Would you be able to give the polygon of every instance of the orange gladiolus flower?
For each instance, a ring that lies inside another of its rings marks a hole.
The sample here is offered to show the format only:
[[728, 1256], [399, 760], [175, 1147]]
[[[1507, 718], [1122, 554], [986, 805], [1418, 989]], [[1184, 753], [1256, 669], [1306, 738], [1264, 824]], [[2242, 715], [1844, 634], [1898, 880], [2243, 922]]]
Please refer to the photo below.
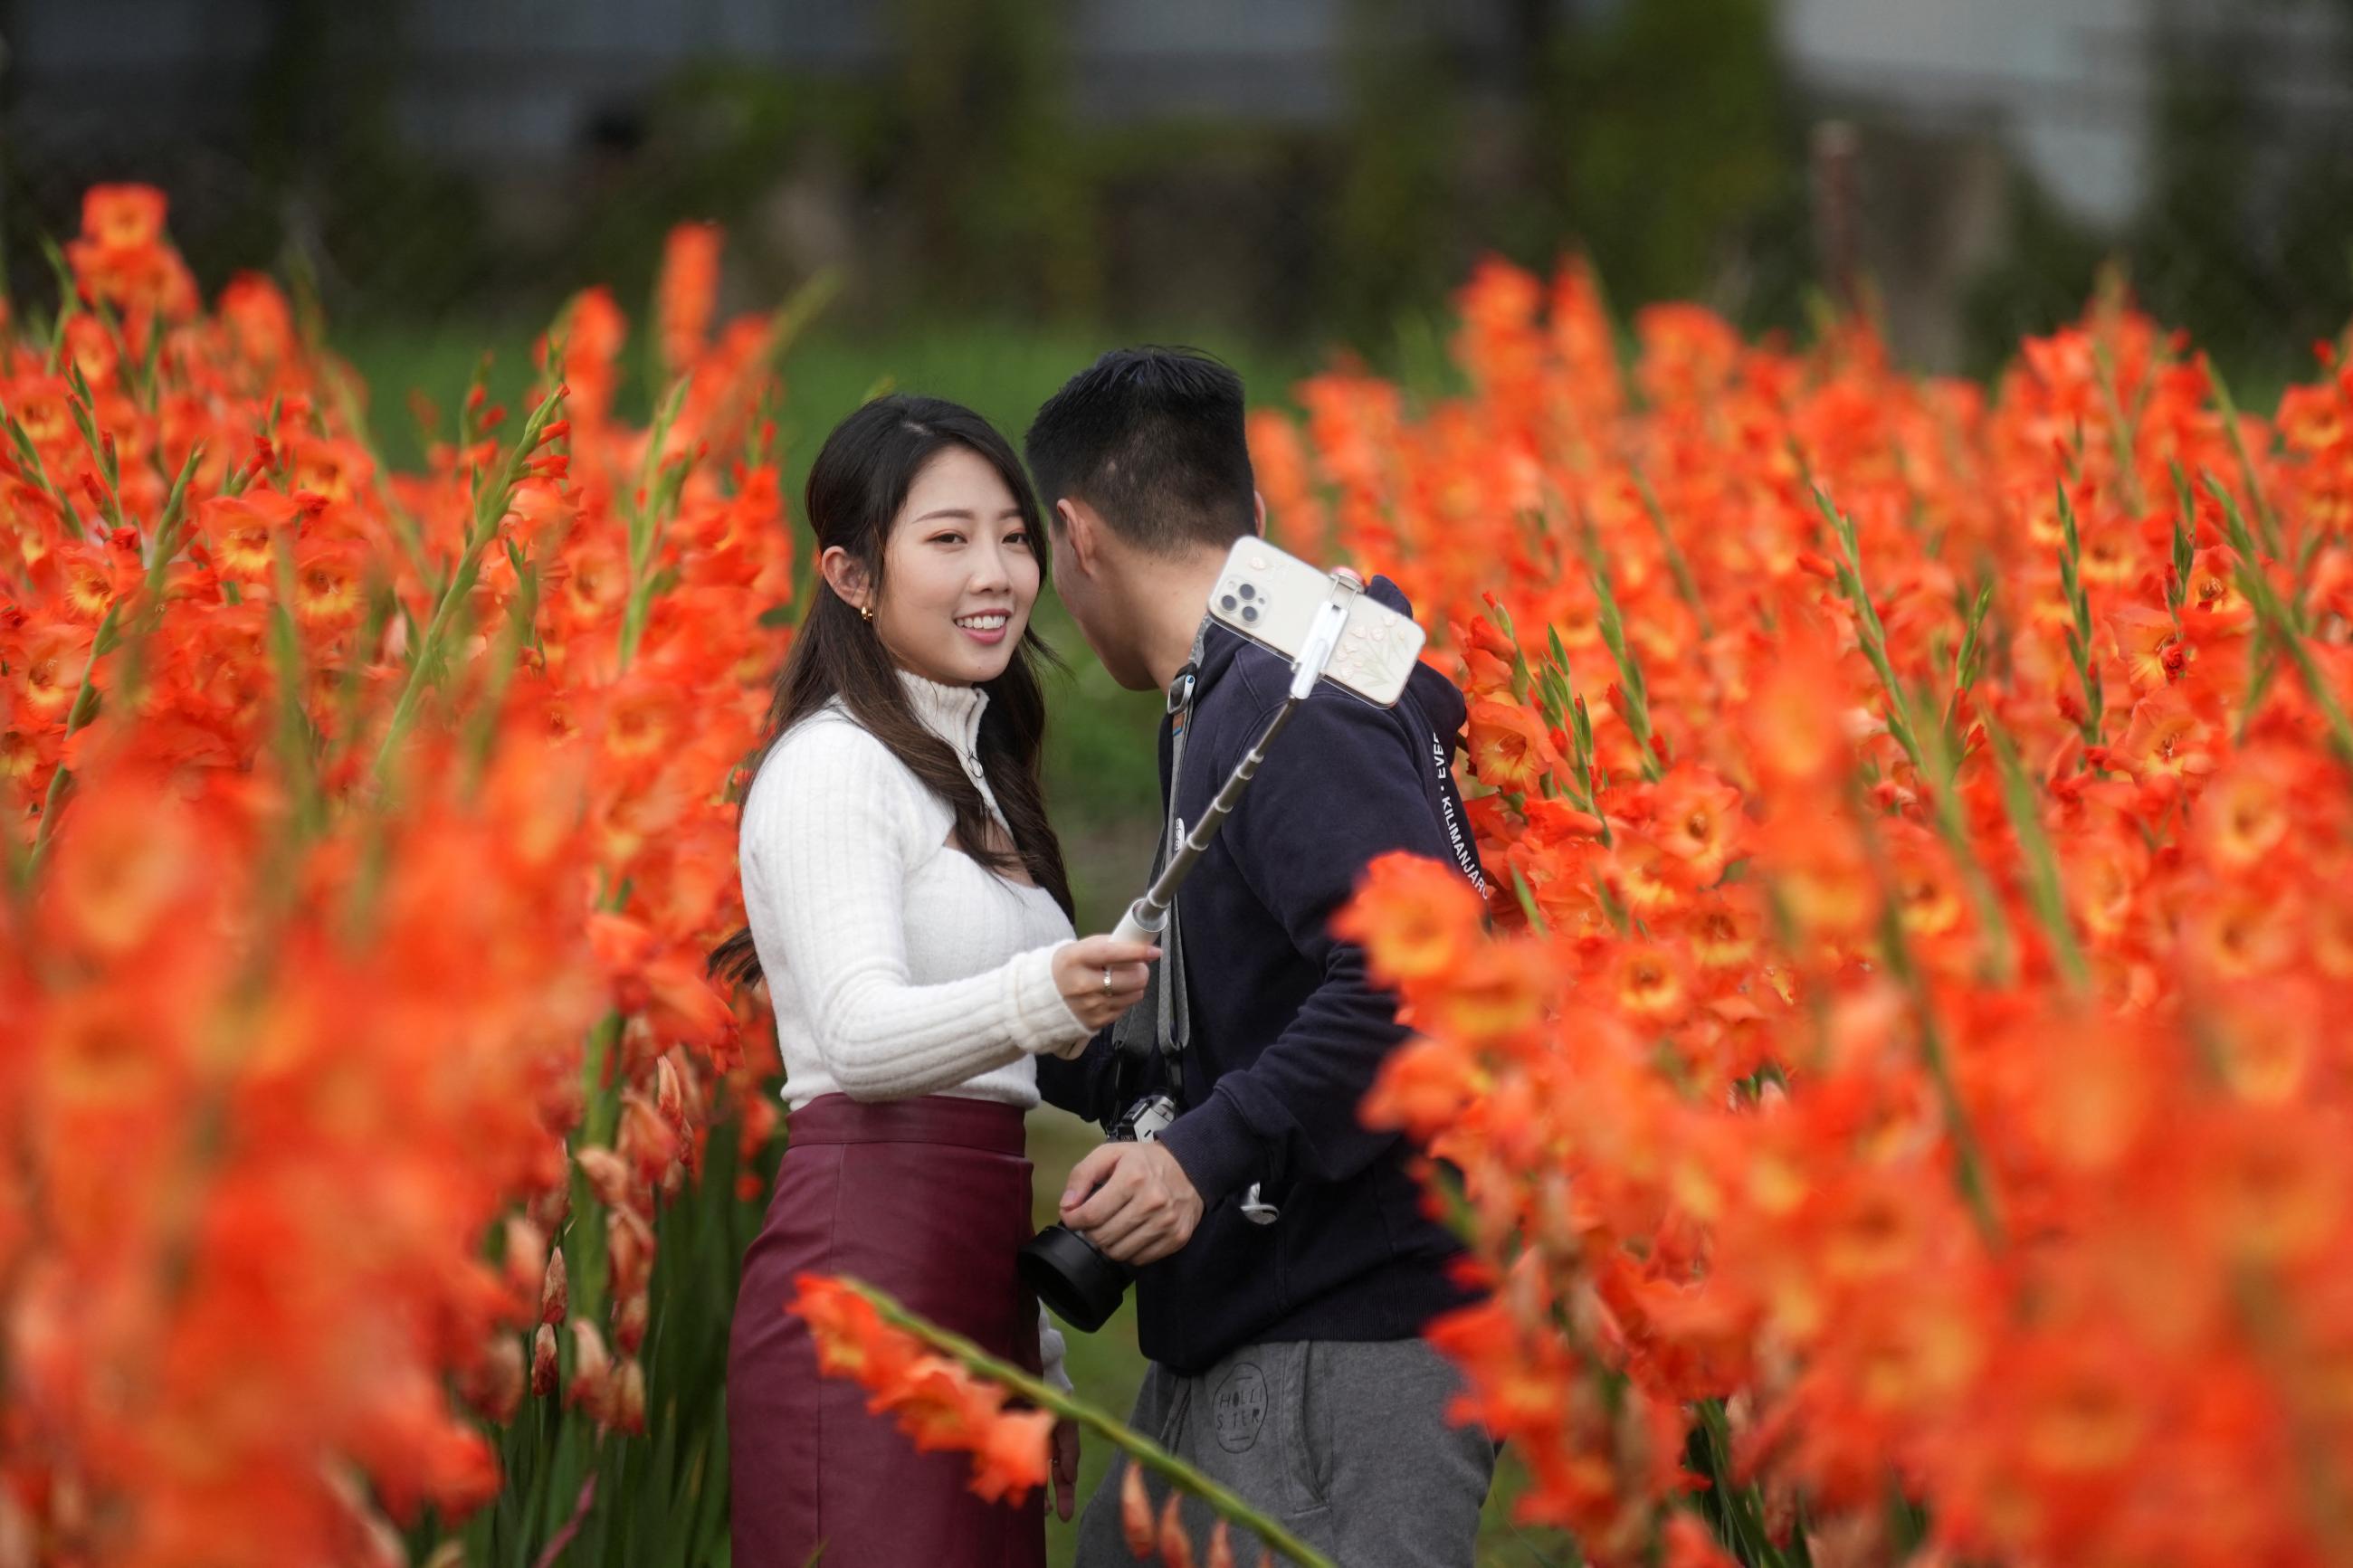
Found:
[[2118, 747], [2118, 760], [2138, 778], [2176, 783], [2211, 773], [2217, 763], [2208, 726], [2179, 694], [2168, 689], [2146, 698], [2133, 708], [2131, 721]]
[[1657, 843], [1683, 864], [1690, 880], [1703, 886], [1714, 883], [1731, 859], [1740, 852], [1742, 837], [1741, 803], [1738, 792], [1722, 781], [1686, 764], [1673, 770], [1652, 798]]
[[1357, 898], [1334, 922], [1335, 933], [1365, 946], [1376, 977], [1393, 982], [1419, 980], [1451, 967], [1477, 936], [1484, 911], [1483, 901], [1455, 868], [1422, 858], [1398, 853], [1381, 856], [1372, 862], [1360, 884]]
[[275, 537], [296, 528], [303, 510], [293, 498], [258, 489], [237, 496], [222, 496], [205, 501], [197, 510], [197, 528], [210, 551], [216, 569], [225, 575], [267, 588], [275, 571]]
[[1473, 773], [1482, 782], [1498, 790], [1531, 793], [1542, 778], [1560, 763], [1558, 755], [1539, 720], [1524, 709], [1492, 699], [1474, 703], [1470, 711], [1467, 744]]
[[660, 340], [665, 365], [674, 374], [692, 363], [702, 349], [716, 301], [722, 240], [721, 229], [711, 224], [684, 224], [671, 229], [666, 239], [658, 300]]
[[153, 187], [133, 184], [95, 185], [85, 194], [82, 214], [83, 235], [90, 242], [111, 250], [124, 251], [140, 249], [156, 244], [162, 237], [166, 208], [165, 196]]
[[972, 1489], [986, 1500], [1017, 1501], [1049, 1480], [1052, 1415], [1043, 1411], [1006, 1411], [1004, 1392], [934, 1352], [913, 1335], [887, 1322], [869, 1300], [836, 1280], [806, 1273], [796, 1278], [797, 1297], [786, 1307], [808, 1323], [823, 1372], [853, 1378], [870, 1392], [869, 1409], [892, 1415], [920, 1449], [957, 1449], [973, 1455]]

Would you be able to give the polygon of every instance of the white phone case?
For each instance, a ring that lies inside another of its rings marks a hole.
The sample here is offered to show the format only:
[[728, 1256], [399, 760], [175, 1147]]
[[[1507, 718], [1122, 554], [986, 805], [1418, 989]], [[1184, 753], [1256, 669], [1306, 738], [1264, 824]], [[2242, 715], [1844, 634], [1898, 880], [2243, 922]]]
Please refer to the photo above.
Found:
[[1381, 707], [1393, 706], [1402, 695], [1427, 637], [1414, 621], [1358, 592], [1350, 592], [1325, 573], [1253, 535], [1238, 540], [1210, 595], [1208, 612], [1218, 623], [1291, 662], [1297, 659], [1316, 611], [1337, 595], [1348, 595], [1346, 618], [1324, 678]]

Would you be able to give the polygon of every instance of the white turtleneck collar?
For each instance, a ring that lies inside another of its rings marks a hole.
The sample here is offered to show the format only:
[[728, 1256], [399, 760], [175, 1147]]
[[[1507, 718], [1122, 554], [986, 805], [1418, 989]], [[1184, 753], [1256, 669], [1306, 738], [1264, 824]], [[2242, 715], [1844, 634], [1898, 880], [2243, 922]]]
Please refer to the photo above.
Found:
[[977, 754], [977, 733], [989, 695], [978, 686], [939, 683], [903, 668], [897, 670], [912, 710], [926, 729], [946, 741], [994, 813], [997, 805]]
[[897, 671], [913, 710], [924, 726], [947, 742], [964, 757], [976, 751], [977, 732], [988, 694], [979, 686], [939, 683], [901, 668]]

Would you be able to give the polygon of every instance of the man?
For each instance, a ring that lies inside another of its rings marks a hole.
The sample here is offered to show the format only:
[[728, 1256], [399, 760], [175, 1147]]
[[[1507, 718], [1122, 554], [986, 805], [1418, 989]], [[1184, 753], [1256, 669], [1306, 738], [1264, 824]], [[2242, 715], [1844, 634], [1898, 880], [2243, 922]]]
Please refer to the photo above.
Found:
[[[1131, 1422], [1352, 1568], [1469, 1564], [1496, 1450], [1485, 1434], [1445, 1420], [1459, 1376], [1419, 1335], [1432, 1316], [1474, 1299], [1451, 1270], [1460, 1243], [1423, 1212], [1400, 1137], [1363, 1128], [1356, 1112], [1386, 1055], [1404, 1037], [1392, 996], [1368, 981], [1362, 952], [1327, 929], [1371, 858], [1395, 849], [1440, 858], [1480, 879], [1448, 768], [1465, 714], [1460, 693], [1425, 667], [1389, 710], [1322, 683], [1272, 747], [1250, 792], [1177, 897], [1176, 942], [1184, 985], [1164, 1008], [1149, 999], [1073, 1062], [1039, 1058], [1040, 1090], [1050, 1101], [1103, 1122], [1160, 1085], [1160, 1037], [1182, 1036], [1180, 1114], [1154, 1142], [1106, 1143], [1072, 1172], [1060, 1217], [1114, 1259], [1136, 1266], [1140, 1337], [1151, 1365]], [[1175, 816], [1193, 824], [1284, 698], [1288, 664], [1203, 619], [1208, 597], [1232, 542], [1264, 526], [1245, 441], [1241, 382], [1222, 363], [1191, 352], [1142, 349], [1109, 353], [1046, 403], [1028, 433], [1026, 451], [1050, 515], [1053, 581], [1092, 648], [1124, 688], [1166, 690], [1184, 675], [1159, 737], [1164, 800], [1182, 725]], [[1116, 1465], [1081, 1523], [1082, 1568], [1122, 1564]], [[1393, 584], [1377, 578], [1368, 591], [1391, 608], [1409, 609]]]

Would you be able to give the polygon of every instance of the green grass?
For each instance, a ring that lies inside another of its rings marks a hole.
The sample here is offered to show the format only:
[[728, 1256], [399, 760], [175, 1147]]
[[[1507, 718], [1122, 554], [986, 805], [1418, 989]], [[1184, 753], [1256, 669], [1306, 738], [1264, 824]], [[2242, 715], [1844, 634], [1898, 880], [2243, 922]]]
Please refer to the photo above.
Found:
[[[782, 432], [786, 441], [786, 489], [797, 506], [808, 464], [832, 425], [871, 396], [892, 391], [929, 394], [964, 403], [990, 420], [1017, 447], [1035, 409], [1067, 379], [1107, 348], [1140, 342], [1185, 342], [1219, 355], [1243, 375], [1254, 404], [1284, 400], [1293, 383], [1316, 367], [1316, 356], [1295, 351], [1271, 351], [1222, 334], [1167, 331], [1117, 334], [1074, 327], [968, 321], [907, 325], [879, 334], [832, 325], [820, 319], [786, 353], [782, 368], [786, 394]], [[453, 409], [486, 350], [491, 355], [491, 394], [510, 405], [532, 379], [531, 346], [545, 322], [446, 321], [432, 326], [363, 321], [329, 326], [328, 341], [359, 370], [374, 399], [371, 424], [385, 455], [396, 466], [415, 465], [424, 446], [407, 410], [411, 392], [421, 392], [445, 413]], [[617, 411], [643, 420], [654, 395], [644, 373], [642, 331], [634, 331], [622, 354], [626, 371]]]

